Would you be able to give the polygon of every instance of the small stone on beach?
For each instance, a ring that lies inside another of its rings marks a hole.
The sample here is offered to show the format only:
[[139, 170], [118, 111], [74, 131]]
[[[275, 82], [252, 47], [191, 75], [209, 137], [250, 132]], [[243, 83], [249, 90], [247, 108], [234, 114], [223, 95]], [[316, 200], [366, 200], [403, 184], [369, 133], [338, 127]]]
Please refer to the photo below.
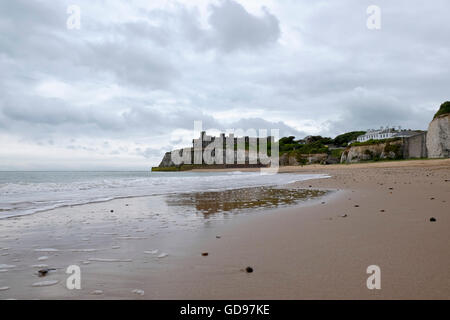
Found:
[[253, 273], [253, 268], [249, 266], [244, 270], [248, 273]]
[[33, 251], [38, 252], [56, 252], [60, 251], [58, 249], [50, 248], [45, 248], [41, 249], [36, 249]]
[[430, 222], [436, 222], [436, 218], [432, 217], [430, 218]]
[[343, 217], [344, 218], [348, 216], [347, 214], [343, 214], [339, 217]]
[[204, 252], [200, 255], [204, 256], [208, 256], [210, 254], [208, 252]]
[[38, 287], [51, 286], [56, 284], [60, 281], [56, 280], [49, 280], [47, 281], [37, 282], [31, 285], [34, 287]]
[[103, 293], [103, 291], [101, 290], [95, 290], [91, 292], [91, 295], [102, 295]]
[[158, 253], [158, 249], [155, 250], [145, 251], [144, 252], [144, 253], [149, 254], [157, 254]]
[[88, 258], [88, 261], [95, 262], [132, 262], [132, 259], [118, 259], [100, 258]]
[[132, 291], [132, 293], [142, 296], [145, 294], [144, 290], [138, 289], [136, 289]]
[[43, 277], [47, 275], [49, 271], [52, 271], [57, 269], [53, 269], [43, 268], [45, 269], [38, 270], [38, 275], [39, 277]]
[[89, 248], [87, 249], [73, 249], [70, 251], [75, 252], [96, 252], [97, 250], [98, 249]]

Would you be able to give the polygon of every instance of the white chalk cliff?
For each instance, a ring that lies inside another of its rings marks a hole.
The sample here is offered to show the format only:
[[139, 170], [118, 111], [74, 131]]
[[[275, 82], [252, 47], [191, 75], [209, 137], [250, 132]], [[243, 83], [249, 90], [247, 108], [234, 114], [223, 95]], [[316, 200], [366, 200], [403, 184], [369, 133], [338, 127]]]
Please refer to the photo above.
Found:
[[436, 117], [430, 124], [428, 130], [426, 144], [429, 158], [446, 158], [450, 157], [450, 114], [448, 113]]

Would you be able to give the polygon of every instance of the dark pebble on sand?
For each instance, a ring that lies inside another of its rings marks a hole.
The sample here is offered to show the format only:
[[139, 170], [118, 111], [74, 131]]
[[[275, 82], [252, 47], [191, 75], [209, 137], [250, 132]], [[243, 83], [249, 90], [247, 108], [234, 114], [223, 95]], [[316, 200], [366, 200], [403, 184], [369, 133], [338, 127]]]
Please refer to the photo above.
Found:
[[202, 256], [207, 256], [210, 254], [206, 252], [204, 252], [203, 251]]
[[110, 210], [111, 213], [115, 212], [113, 211], [115, 210]]
[[248, 267], [244, 270], [248, 273], [252, 273], [253, 272], [253, 268], [252, 267]]
[[39, 270], [38, 273], [39, 277], [43, 277], [47, 275], [48, 273], [48, 269], [41, 269], [43, 270]]
[[385, 210], [383, 209], [381, 209], [380, 212], [385, 212]]
[[217, 239], [220, 239], [222, 237], [220, 236], [216, 236]]
[[432, 197], [431, 196], [430, 200], [434, 200], [436, 198]]
[[390, 187], [389, 190], [393, 190], [395, 188]]
[[436, 222], [436, 218], [432, 217], [431, 219], [430, 217], [430, 222]]
[[354, 207], [359, 207], [359, 205], [354, 205]]
[[38, 275], [39, 277], [43, 277], [47, 275], [49, 271], [53, 271], [57, 269], [51, 268], [44, 268], [46, 269], [42, 269], [38, 271]]

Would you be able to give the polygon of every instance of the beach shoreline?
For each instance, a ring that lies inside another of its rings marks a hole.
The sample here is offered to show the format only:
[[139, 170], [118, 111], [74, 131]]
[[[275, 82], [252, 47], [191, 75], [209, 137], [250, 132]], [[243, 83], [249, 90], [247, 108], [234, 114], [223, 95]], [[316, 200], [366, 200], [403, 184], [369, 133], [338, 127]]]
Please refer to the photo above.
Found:
[[[1, 220], [0, 259], [0, 287], [10, 287], [0, 293], [0, 298], [37, 299], [450, 299], [450, 254], [448, 247], [450, 236], [449, 196], [450, 192], [450, 159], [439, 159], [343, 165], [314, 165], [302, 167], [281, 167], [279, 172], [317, 173], [328, 174], [330, 178], [295, 182], [287, 187], [316, 190], [333, 190], [338, 191], [322, 199], [297, 206], [264, 210], [257, 214], [241, 215], [220, 221], [208, 220], [202, 228], [186, 228], [170, 230], [162, 236], [144, 231], [149, 203], [147, 198], [119, 199], [108, 202], [59, 209], [30, 216]], [[64, 284], [68, 276], [64, 270], [71, 264], [80, 265], [82, 273], [82, 290], [68, 290]], [[366, 285], [367, 275], [366, 270], [372, 264], [381, 268], [381, 290], [369, 290]], [[53, 265], [58, 269], [44, 278], [35, 277], [32, 265]], [[46, 287], [31, 287], [34, 282], [57, 279], [59, 284]], [[69, 220], [67, 210], [77, 213], [78, 219]], [[96, 219], [90, 220], [93, 212], [103, 212]], [[255, 272], [244, 272], [249, 265]], [[16, 265], [10, 269], [4, 265]]]

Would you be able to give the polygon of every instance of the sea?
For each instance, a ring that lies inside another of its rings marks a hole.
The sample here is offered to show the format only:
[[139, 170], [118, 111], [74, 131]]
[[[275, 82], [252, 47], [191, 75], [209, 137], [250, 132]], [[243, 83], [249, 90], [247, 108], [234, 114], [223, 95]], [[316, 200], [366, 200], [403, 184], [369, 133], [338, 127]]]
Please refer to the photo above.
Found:
[[195, 192], [230, 190], [251, 187], [278, 186], [304, 180], [329, 177], [321, 174], [302, 174], [282, 173], [271, 175], [265, 175], [258, 172], [170, 172], [108, 171], [69, 172], [31, 171], [2, 171], [0, 175], [0, 219], [32, 214], [62, 207], [109, 201], [116, 199], [123, 198]]

